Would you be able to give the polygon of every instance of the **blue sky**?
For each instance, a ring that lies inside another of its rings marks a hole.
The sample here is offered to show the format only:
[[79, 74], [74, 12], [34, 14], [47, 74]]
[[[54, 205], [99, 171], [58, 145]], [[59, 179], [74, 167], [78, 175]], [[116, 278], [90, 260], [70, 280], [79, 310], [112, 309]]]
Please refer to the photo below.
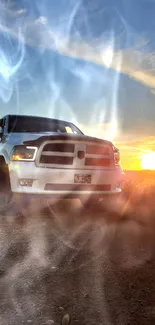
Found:
[[155, 78], [154, 74], [155, 60], [154, 50], [155, 46], [154, 32], [155, 28], [155, 1], [151, 0], [46, 0], [29, 0], [4, 1], [0, 0], [0, 115], [11, 113], [20, 113], [54, 117], [70, 120], [82, 127], [84, 131], [90, 134], [116, 140], [126, 137], [146, 137], [153, 136], [155, 124]]

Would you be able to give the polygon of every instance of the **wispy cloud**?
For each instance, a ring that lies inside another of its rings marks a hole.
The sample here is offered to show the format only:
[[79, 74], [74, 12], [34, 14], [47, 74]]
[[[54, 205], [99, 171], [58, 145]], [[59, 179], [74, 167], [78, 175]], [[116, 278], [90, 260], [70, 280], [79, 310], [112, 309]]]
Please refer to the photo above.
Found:
[[155, 145], [155, 138], [153, 136], [150, 136], [146, 137], [142, 137], [138, 139], [126, 141], [118, 141], [117, 143], [121, 145], [124, 149], [130, 145], [130, 147], [136, 150], [136, 149], [144, 151], [147, 150], [154, 151]]
[[87, 125], [79, 125], [79, 126], [84, 133], [90, 136], [94, 136], [99, 138], [103, 138], [108, 140], [110, 141], [114, 141], [112, 140], [116, 137], [116, 133], [118, 138], [119, 136], [119, 132], [118, 121], [116, 120], [117, 121], [112, 120], [111, 122], [107, 123], [95, 123], [92, 125], [90, 124], [86, 126]]
[[[17, 10], [14, 10], [0, 4], [0, 32], [5, 33], [9, 37], [14, 38], [24, 45], [22, 46], [28, 45], [42, 50], [46, 49], [59, 52], [61, 54], [73, 58], [91, 62], [111, 69], [117, 72], [115, 80], [112, 85], [113, 89], [113, 99], [112, 108], [113, 114], [110, 123], [102, 125], [97, 124], [93, 126], [85, 127], [84, 131], [88, 134], [111, 139], [115, 138], [116, 133], [119, 138], [119, 129], [117, 115], [115, 109], [117, 109], [117, 96], [119, 84], [119, 80], [117, 77], [120, 73], [124, 74], [150, 88], [153, 95], [155, 92], [155, 53], [151, 53], [146, 50], [148, 43], [147, 39], [137, 38], [137, 43], [133, 48], [129, 48], [125, 50], [116, 50], [116, 42], [119, 41], [115, 37], [113, 32], [109, 33], [108, 38], [103, 36], [99, 39], [87, 43], [81, 39], [77, 40], [70, 35], [70, 31], [74, 20], [74, 12], [68, 17], [66, 32], [60, 30], [59, 25], [54, 27], [51, 25], [46, 16], [40, 14], [40, 16], [34, 18], [33, 15], [29, 16], [26, 9], [22, 8]], [[145, 47], [145, 52], [141, 50]], [[134, 144], [133, 147], [137, 147]]]
[[41, 15], [37, 19], [33, 19], [26, 15], [26, 9], [23, 8], [16, 10], [9, 9], [1, 5], [1, 11], [3, 15], [1, 13], [0, 27], [0, 31], [7, 33], [11, 36], [21, 41], [24, 40], [25, 44], [36, 47], [54, 50], [64, 55], [77, 59], [85, 60], [97, 64], [105, 66], [107, 68], [111, 68], [118, 72], [126, 75], [151, 88], [152, 93], [154, 93], [155, 83], [155, 77], [154, 73], [155, 67], [155, 53], [143, 52], [140, 49], [148, 42], [145, 40], [139, 39], [139, 44], [135, 48], [117, 51], [114, 49], [115, 45], [115, 39], [112, 32], [109, 39], [101, 39], [97, 42], [87, 43], [81, 40], [80, 41], [76, 41], [70, 37], [70, 26], [72, 23], [74, 12], [73, 13], [68, 20], [68, 27], [66, 35], [60, 31], [58, 26], [54, 28], [50, 26], [46, 17]]
[[[24, 8], [16, 11], [5, 11], [5, 20], [0, 25], [0, 31], [4, 32], [17, 39], [22, 40], [27, 44], [31, 46], [54, 50], [64, 55], [66, 55], [76, 59], [81, 59], [113, 69], [118, 72], [127, 75], [148, 87], [155, 88], [155, 75], [153, 74], [155, 66], [155, 53], [145, 53], [139, 50], [132, 49], [117, 51], [115, 51], [114, 46], [115, 40], [113, 34], [111, 37], [106, 43], [102, 44], [102, 39], [100, 44], [96, 43], [88, 43], [81, 41], [75, 41], [68, 35], [63, 35], [56, 27], [55, 29], [50, 27], [45, 16], [41, 16], [34, 20], [29, 18], [25, 14], [26, 12]], [[6, 25], [5, 22], [11, 14], [12, 16], [11, 26]], [[18, 25], [15, 17], [21, 17]]]

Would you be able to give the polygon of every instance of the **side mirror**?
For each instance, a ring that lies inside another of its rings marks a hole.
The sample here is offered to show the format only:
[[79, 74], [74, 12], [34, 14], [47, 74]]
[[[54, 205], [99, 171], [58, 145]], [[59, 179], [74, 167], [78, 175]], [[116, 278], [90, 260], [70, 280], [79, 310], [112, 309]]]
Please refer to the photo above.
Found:
[[3, 134], [3, 130], [1, 126], [0, 127], [0, 138], [2, 138]]

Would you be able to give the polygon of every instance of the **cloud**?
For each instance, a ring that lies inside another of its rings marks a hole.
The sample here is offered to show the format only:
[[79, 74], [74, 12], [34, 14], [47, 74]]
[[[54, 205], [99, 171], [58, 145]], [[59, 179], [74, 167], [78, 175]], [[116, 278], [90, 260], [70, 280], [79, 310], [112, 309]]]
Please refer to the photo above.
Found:
[[17, 15], [17, 16], [22, 15], [26, 13], [26, 9], [22, 8], [18, 10], [11, 11], [12, 14]]
[[[26, 12], [23, 8], [16, 11], [5, 11], [5, 21], [0, 24], [0, 31], [7, 33], [12, 37], [20, 40], [24, 39], [25, 44], [36, 47], [54, 50], [64, 55], [77, 59], [85, 60], [100, 65], [102, 65], [107, 68], [111, 68], [120, 73], [122, 73], [151, 88], [151, 92], [154, 93], [155, 83], [155, 76], [153, 72], [155, 64], [155, 54], [147, 53], [132, 49], [117, 51], [115, 51], [114, 46], [115, 40], [113, 34], [107, 42], [102, 44], [102, 40], [100, 44], [94, 43], [87, 43], [82, 41], [75, 41], [68, 36], [70, 35], [64, 35], [56, 28], [50, 28], [46, 16], [41, 16], [33, 20], [24, 15]], [[11, 14], [12, 18], [10, 26], [6, 25], [5, 23]], [[23, 16], [18, 25], [16, 21], [17, 16]]]
[[[80, 41], [76, 41], [70, 37], [68, 27], [68, 33], [65, 34], [59, 31], [59, 27], [50, 27], [47, 18], [41, 15], [36, 19], [31, 18], [26, 15], [26, 9], [23, 8], [16, 10], [9, 9], [1, 5], [1, 11], [3, 15], [1, 13], [0, 31], [4, 32], [13, 37], [22, 41], [24, 40], [25, 44], [36, 47], [54, 50], [64, 55], [77, 59], [79, 59], [95, 63], [95, 64], [102, 65], [107, 68], [111, 68], [120, 73], [122, 73], [151, 88], [151, 91], [154, 95], [155, 81], [155, 76], [153, 73], [155, 66], [155, 54], [140, 50], [142, 46], [147, 44], [147, 41], [140, 38], [135, 48], [124, 50], [116, 51], [114, 47], [115, 43], [115, 39], [112, 32], [109, 39], [104, 39], [104, 37], [97, 42], [87, 43], [81, 40]], [[74, 23], [69, 20], [74, 18], [72, 17], [67, 21], [69, 26]]]
[[80, 124], [79, 127], [86, 135], [93, 136], [104, 139], [111, 141], [113, 141], [117, 134], [117, 138], [119, 136], [119, 132], [118, 123], [116, 120], [112, 120], [108, 123], [99, 123], [91, 125], [92, 124], [86, 125], [88, 126]]
[[34, 23], [37, 24], [41, 24], [46, 25], [47, 23], [47, 18], [45, 16], [41, 16], [35, 20]]
[[[88, 43], [79, 38], [76, 39], [71, 37], [70, 32], [74, 19], [73, 15], [67, 20], [68, 28], [65, 32], [60, 29], [59, 24], [54, 27], [50, 24], [46, 16], [41, 14], [37, 17], [32, 15], [28, 15], [26, 9], [22, 8], [17, 10], [4, 7], [0, 4], [1, 15], [0, 18], [0, 31], [10, 37], [14, 38], [24, 45], [28, 45], [42, 50], [46, 49], [56, 51], [61, 54], [73, 58], [91, 62], [111, 69], [117, 72], [112, 85], [113, 91], [111, 110], [112, 111], [111, 122], [103, 125], [97, 124], [87, 127], [83, 127], [87, 134], [93, 135], [111, 140], [121, 137], [123, 135], [119, 132], [119, 128], [117, 116], [117, 96], [119, 84], [119, 80], [116, 76], [122, 73], [150, 88], [151, 93], [155, 95], [155, 77], [154, 73], [155, 63], [155, 54], [140, 50], [147, 47], [149, 42], [141, 37], [137, 38], [137, 43], [134, 48], [123, 50], [116, 50], [116, 42], [119, 40], [115, 38], [113, 31], [108, 33], [108, 37], [103, 34], [101, 38], [96, 40], [92, 40]], [[143, 130], [146, 130], [145, 125]]]
[[139, 155], [152, 151], [155, 151], [155, 139], [153, 136], [149, 136], [145, 137], [145, 136], [138, 139], [135, 138], [134, 140], [132, 139], [126, 139], [115, 141], [116, 145], [125, 153], [126, 153], [132, 150], [132, 155], [136, 154], [136, 156], [139, 152]]

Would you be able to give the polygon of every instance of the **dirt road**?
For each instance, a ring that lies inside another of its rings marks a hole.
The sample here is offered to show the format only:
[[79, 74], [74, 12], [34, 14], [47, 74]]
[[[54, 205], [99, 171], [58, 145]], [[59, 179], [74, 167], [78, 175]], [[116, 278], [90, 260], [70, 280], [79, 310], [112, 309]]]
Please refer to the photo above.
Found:
[[30, 205], [26, 202], [24, 208], [19, 202], [1, 217], [0, 236], [0, 325], [32, 324], [36, 325], [51, 324], [104, 325], [118, 324], [123, 325], [136, 324], [155, 324], [155, 237], [153, 205], [149, 210], [146, 204], [137, 206], [123, 201], [115, 202], [112, 206], [109, 202], [106, 208], [102, 204], [92, 210], [83, 208], [79, 200], [66, 200], [52, 206], [49, 202], [32, 201]]

